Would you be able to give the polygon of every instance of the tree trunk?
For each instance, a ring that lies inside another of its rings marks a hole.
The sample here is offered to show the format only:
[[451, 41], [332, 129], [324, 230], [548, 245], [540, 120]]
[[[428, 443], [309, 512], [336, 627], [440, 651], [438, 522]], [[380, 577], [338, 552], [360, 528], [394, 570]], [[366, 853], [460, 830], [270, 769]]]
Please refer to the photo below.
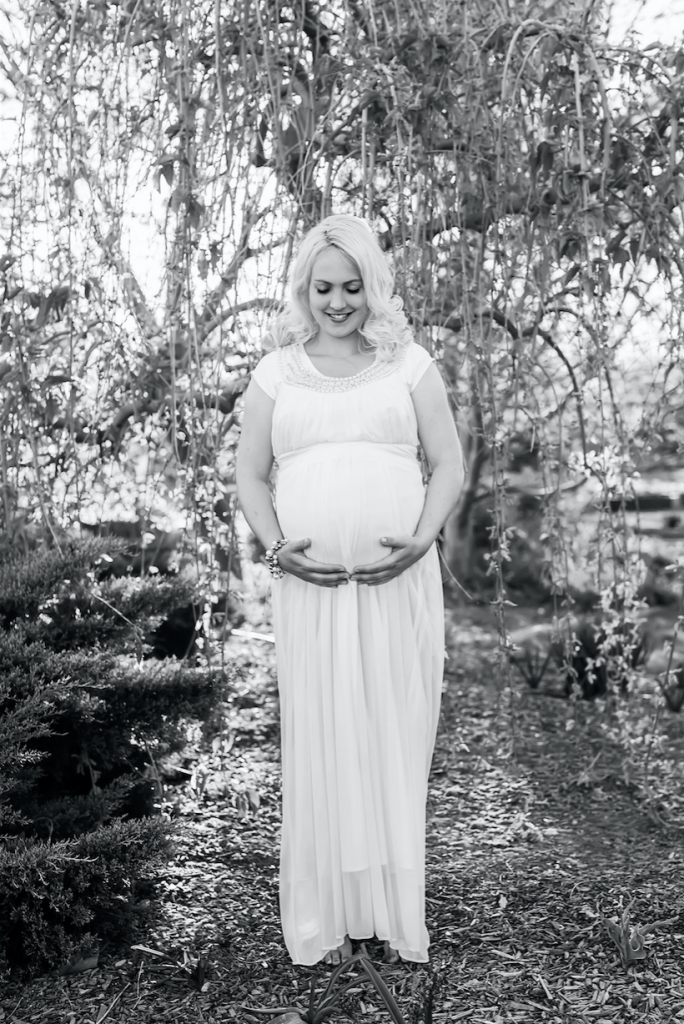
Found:
[[474, 523], [473, 518], [479, 484], [488, 456], [488, 449], [484, 437], [482, 410], [477, 387], [473, 380], [471, 392], [473, 397], [471, 425], [469, 433], [464, 445], [464, 456], [467, 468], [466, 479], [457, 508], [447, 521], [444, 528], [444, 557], [450, 571], [463, 586], [472, 578], [475, 567]]

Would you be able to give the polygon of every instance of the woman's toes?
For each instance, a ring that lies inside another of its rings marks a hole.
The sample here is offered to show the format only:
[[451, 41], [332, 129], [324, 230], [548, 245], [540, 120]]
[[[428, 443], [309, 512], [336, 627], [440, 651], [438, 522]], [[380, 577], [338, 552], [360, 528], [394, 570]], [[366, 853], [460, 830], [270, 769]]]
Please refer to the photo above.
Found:
[[336, 966], [352, 957], [353, 953], [351, 939], [347, 935], [342, 944], [335, 949], [327, 952], [324, 959], [325, 963], [332, 966]]
[[399, 962], [400, 958], [399, 952], [391, 947], [390, 946], [388, 940], [383, 943], [384, 953], [383, 962], [389, 964], [395, 964]]

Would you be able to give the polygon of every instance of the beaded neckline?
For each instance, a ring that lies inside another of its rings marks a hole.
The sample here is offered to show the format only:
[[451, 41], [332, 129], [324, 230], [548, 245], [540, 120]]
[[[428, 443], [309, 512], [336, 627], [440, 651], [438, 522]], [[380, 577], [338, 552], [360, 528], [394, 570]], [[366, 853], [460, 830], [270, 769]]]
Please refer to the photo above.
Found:
[[389, 361], [375, 359], [373, 364], [360, 372], [346, 377], [328, 377], [316, 370], [301, 344], [289, 345], [279, 349], [280, 368], [284, 381], [290, 385], [320, 392], [333, 393], [348, 391], [382, 379], [395, 371], [403, 360], [405, 348], [399, 358]]

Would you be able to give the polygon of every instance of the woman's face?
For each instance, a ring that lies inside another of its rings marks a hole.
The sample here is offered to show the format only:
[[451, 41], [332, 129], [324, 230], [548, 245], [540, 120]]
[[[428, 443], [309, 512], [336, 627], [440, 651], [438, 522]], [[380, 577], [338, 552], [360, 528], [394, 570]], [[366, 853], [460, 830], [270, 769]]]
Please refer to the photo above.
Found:
[[309, 303], [313, 317], [319, 327], [319, 336], [326, 336], [332, 340], [345, 339], [356, 333], [363, 324], [368, 313], [363, 283], [356, 265], [337, 248], [330, 246], [317, 257], [313, 265], [309, 291]]

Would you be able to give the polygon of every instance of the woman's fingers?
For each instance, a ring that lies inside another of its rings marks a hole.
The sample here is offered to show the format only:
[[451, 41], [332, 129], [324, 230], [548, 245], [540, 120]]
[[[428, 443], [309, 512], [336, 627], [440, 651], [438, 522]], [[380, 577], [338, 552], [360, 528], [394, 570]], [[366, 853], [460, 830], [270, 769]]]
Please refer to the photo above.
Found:
[[299, 578], [306, 582], [314, 584], [318, 586], [333, 588], [346, 585], [350, 582], [347, 575], [333, 574], [328, 573], [322, 574], [307, 572], [293, 573]]
[[367, 577], [371, 578], [389, 573], [390, 574], [397, 571], [401, 571], [405, 566], [400, 562], [395, 561], [389, 562], [383, 560], [382, 564], [363, 567], [358, 567], [354, 569], [351, 575], [353, 579], [361, 577]]
[[392, 554], [370, 564], [359, 566], [355, 566], [352, 572], [352, 579], [356, 579], [367, 576], [375, 576], [395, 567], [401, 563], [401, 556], [396, 554]]
[[393, 537], [385, 536], [380, 538], [380, 542], [386, 547], [391, 549], [391, 553], [378, 561], [365, 565], [354, 567], [351, 577], [354, 581], [372, 586], [384, 583], [398, 576], [417, 560], [414, 538], [410, 536], [403, 536]]
[[380, 538], [381, 544], [389, 550], [386, 556], [373, 563], [355, 567], [351, 573], [342, 565], [323, 563], [310, 558], [306, 553], [311, 544], [311, 540], [307, 538], [289, 542], [279, 551], [279, 562], [285, 571], [305, 581], [319, 586], [335, 588], [346, 584], [351, 580], [360, 584], [374, 586], [383, 584], [398, 576], [413, 564], [424, 553], [418, 551], [414, 538], [408, 535], [392, 537], [388, 536]]
[[298, 540], [289, 542], [281, 548], [278, 554], [278, 560], [282, 567], [289, 572], [295, 569], [307, 572], [312, 571], [320, 573], [347, 573], [345, 567], [341, 565], [336, 565], [320, 562], [310, 558], [305, 552], [311, 545], [311, 541], [308, 537]]
[[375, 585], [387, 582], [392, 579], [398, 577], [408, 566], [394, 565], [390, 567], [386, 567], [382, 572], [353, 573], [351, 579], [359, 584], [371, 585]]
[[349, 583], [349, 574], [344, 567], [339, 567], [323, 565], [317, 569], [311, 562], [303, 563], [298, 563], [294, 562], [282, 566], [286, 572], [299, 578], [306, 582], [312, 583], [321, 586], [334, 587]]
[[343, 573], [348, 575], [348, 572], [344, 566], [334, 564], [319, 562], [315, 560], [307, 558], [304, 563], [306, 567], [316, 572], [327, 573]]
[[342, 567], [332, 567], [324, 566], [323, 569], [316, 569], [310, 566], [306, 566], [298, 575], [302, 578], [320, 585], [333, 586], [349, 583], [349, 573]]
[[342, 582], [348, 582], [349, 577], [349, 573], [343, 565], [337, 565], [319, 562], [311, 559], [306, 558], [297, 561], [295, 571], [304, 578], [309, 579], [315, 582], [324, 582], [333, 585]]
[[288, 573], [296, 576], [304, 581], [320, 586], [335, 587], [349, 582], [349, 571], [342, 565], [325, 563], [312, 559], [306, 554], [306, 550], [311, 546], [311, 541], [308, 537], [300, 540], [290, 542], [282, 548], [279, 554], [279, 562], [282, 568]]

